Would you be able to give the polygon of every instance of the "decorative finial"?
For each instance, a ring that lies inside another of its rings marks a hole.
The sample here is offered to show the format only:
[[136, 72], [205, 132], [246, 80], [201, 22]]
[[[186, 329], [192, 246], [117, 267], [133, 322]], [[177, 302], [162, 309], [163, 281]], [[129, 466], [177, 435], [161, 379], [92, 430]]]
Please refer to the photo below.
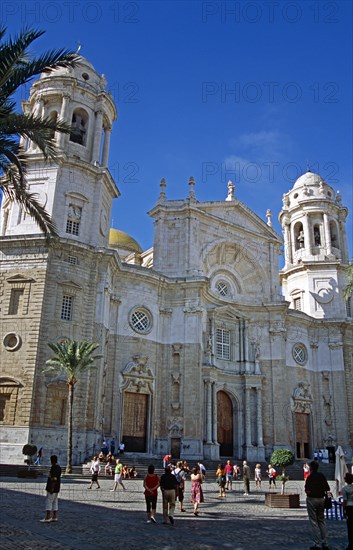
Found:
[[164, 202], [166, 198], [165, 187], [166, 189], [166, 181], [163, 177], [160, 181], [160, 192], [158, 200], [158, 202]]
[[311, 172], [309, 161], [307, 159], [307, 172]]
[[224, 200], [229, 201], [234, 201], [235, 199], [234, 194], [235, 190], [235, 186], [233, 184], [231, 180], [229, 180], [228, 183], [228, 195], [226, 199]]
[[271, 227], [272, 227], [272, 223], [271, 219], [272, 217], [272, 213], [270, 209], [267, 209], [266, 213], [267, 221], [267, 225]]
[[81, 41], [77, 41], [77, 48], [76, 53], [77, 55], [80, 51], [82, 46], [80, 42]]
[[337, 204], [341, 204], [342, 202], [342, 197], [339, 190], [337, 190], [336, 195], [336, 202]]
[[189, 199], [193, 201], [196, 201], [196, 197], [194, 189], [195, 184], [195, 180], [194, 180], [193, 176], [190, 176], [189, 181]]

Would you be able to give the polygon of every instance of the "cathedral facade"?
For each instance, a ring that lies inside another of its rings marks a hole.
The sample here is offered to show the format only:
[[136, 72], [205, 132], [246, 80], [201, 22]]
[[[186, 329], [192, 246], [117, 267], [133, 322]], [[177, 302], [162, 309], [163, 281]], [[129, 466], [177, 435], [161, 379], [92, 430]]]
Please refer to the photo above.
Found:
[[[161, 179], [158, 199], [149, 214], [154, 221], [154, 244], [145, 252], [132, 237], [116, 229], [109, 229], [112, 202], [120, 193], [107, 168], [112, 125], [118, 115], [105, 81], [83, 57], [76, 69], [59, 69], [36, 80], [23, 110], [70, 121], [78, 130], [70, 136], [57, 135], [58, 162], [49, 166], [32, 143], [26, 144], [29, 158], [28, 180], [31, 191], [37, 193], [57, 226], [59, 237], [47, 242], [30, 216], [17, 205], [7, 200], [1, 205], [0, 294], [1, 298], [0, 385], [1, 462], [22, 460], [22, 446], [29, 442], [64, 457], [67, 444], [67, 385], [62, 375], [42, 372], [51, 352], [47, 344], [67, 339], [96, 341], [100, 344], [98, 366], [81, 376], [75, 391], [73, 447], [75, 464], [96, 452], [103, 438], [124, 441], [127, 452], [156, 457], [167, 453], [190, 460], [223, 457], [263, 461], [277, 448], [289, 447], [297, 458], [310, 458], [317, 447], [331, 452], [340, 444], [350, 457], [353, 447], [353, 324], [351, 302], [343, 299], [349, 255], [345, 230], [347, 211], [339, 194], [318, 175], [307, 171], [284, 196], [280, 218], [284, 239], [272, 228], [270, 211], [265, 222], [236, 198], [235, 188], [230, 181], [223, 201], [198, 202], [194, 178], [185, 185], [185, 199], [167, 200], [167, 183]], [[278, 259], [284, 244], [285, 265], [279, 273]]]

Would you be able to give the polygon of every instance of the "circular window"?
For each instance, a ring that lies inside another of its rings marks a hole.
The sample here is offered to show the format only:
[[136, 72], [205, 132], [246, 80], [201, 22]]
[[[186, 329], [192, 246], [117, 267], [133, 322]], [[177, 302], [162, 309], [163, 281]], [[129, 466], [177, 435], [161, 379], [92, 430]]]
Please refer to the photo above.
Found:
[[3, 338], [3, 343], [7, 351], [15, 351], [19, 349], [21, 347], [22, 343], [21, 337], [19, 336], [15, 333], [9, 333]]
[[82, 76], [82, 78], [86, 81], [90, 80], [89, 79], [89, 75], [87, 73], [83, 73]]
[[298, 343], [297, 343], [293, 346], [292, 351], [292, 355], [296, 363], [300, 365], [305, 365], [307, 361], [307, 350], [304, 344]]
[[294, 196], [295, 199], [298, 198], [298, 193], [295, 193]]
[[144, 308], [136, 308], [131, 311], [129, 321], [130, 325], [136, 332], [143, 333], [147, 333], [151, 330], [152, 326], [152, 317], [149, 311]]
[[216, 288], [217, 292], [222, 296], [227, 296], [229, 292], [229, 288], [227, 283], [224, 281], [219, 281], [218, 283], [217, 281]]

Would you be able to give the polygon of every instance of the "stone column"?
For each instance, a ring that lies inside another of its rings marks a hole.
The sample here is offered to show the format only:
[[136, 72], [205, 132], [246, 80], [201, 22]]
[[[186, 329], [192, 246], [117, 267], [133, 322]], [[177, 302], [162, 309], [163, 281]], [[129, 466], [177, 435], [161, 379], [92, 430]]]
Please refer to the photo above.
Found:
[[104, 138], [104, 140], [102, 158], [102, 165], [103, 167], [107, 167], [108, 163], [109, 153], [110, 144], [110, 140], [112, 128], [113, 127], [109, 126], [105, 129]]
[[257, 442], [258, 446], [263, 446], [263, 432], [262, 411], [262, 393], [261, 388], [257, 388], [257, 426], [258, 438]]
[[292, 261], [293, 263], [293, 258], [295, 258], [296, 248], [296, 241], [294, 233], [294, 227], [292, 224], [290, 227], [290, 246]]
[[309, 217], [306, 213], [303, 219], [304, 239], [304, 248], [307, 256], [309, 253], [311, 256], [312, 252], [312, 244], [311, 233], [311, 229], [309, 221]]
[[217, 398], [216, 385], [214, 381], [212, 384], [212, 398], [213, 412], [212, 416], [213, 420], [213, 431], [212, 438], [214, 443], [218, 443], [217, 428]]
[[[42, 98], [43, 97], [38, 97], [38, 98], [35, 103], [33, 110], [33, 115], [37, 117], [43, 118], [44, 114], [44, 102]], [[38, 149], [33, 141], [29, 141], [28, 151], [29, 150]]]
[[339, 242], [341, 254], [341, 257], [344, 262], [348, 262], [349, 258], [349, 254], [348, 250], [347, 241], [346, 229], [345, 218], [344, 216], [340, 216], [339, 220], [339, 224], [340, 232], [338, 238], [339, 238]]
[[102, 132], [103, 111], [99, 109], [96, 113], [96, 119], [95, 123], [93, 140], [92, 149], [92, 158], [91, 156], [92, 163], [99, 163], [100, 159], [100, 151]]
[[[60, 120], [64, 122], [69, 122], [67, 119], [69, 102], [70, 100], [70, 95], [68, 94], [63, 94], [61, 107], [60, 114]], [[62, 133], [59, 133], [58, 144], [59, 149], [64, 149], [66, 134]]]
[[44, 113], [44, 102], [42, 98], [43, 97], [38, 97], [38, 98], [35, 103], [33, 111], [33, 114], [38, 117], [43, 117]]
[[250, 392], [251, 388], [246, 386], [245, 391], [245, 428], [246, 442], [246, 446], [248, 449], [251, 445], [251, 419], [250, 417], [251, 413], [250, 408], [251, 404], [250, 399]]
[[207, 442], [208, 444], [212, 443], [212, 390], [211, 381], [207, 379], [206, 384], [206, 436]]
[[293, 256], [293, 252], [291, 247], [291, 243], [289, 225], [288, 223], [285, 223], [282, 227], [284, 234], [284, 241], [285, 261], [285, 265], [292, 264], [293, 260], [292, 261]]
[[324, 213], [323, 216], [324, 224], [325, 244], [326, 254], [331, 256], [332, 252], [332, 248], [330, 231], [329, 220], [327, 213]]

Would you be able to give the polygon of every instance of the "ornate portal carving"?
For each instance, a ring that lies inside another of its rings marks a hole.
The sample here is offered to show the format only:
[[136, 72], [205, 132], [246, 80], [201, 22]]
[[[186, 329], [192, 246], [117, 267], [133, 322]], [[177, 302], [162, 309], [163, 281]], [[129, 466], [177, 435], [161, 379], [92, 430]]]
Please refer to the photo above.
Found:
[[182, 437], [183, 433], [183, 422], [181, 418], [176, 416], [169, 418], [167, 422], [167, 429], [170, 437]]
[[310, 390], [310, 384], [306, 382], [299, 382], [297, 387], [294, 389], [292, 399], [292, 410], [297, 413], [303, 413], [310, 414], [312, 410], [312, 396]]
[[153, 393], [154, 377], [152, 370], [146, 366], [148, 360], [147, 356], [134, 355], [129, 363], [125, 367], [122, 373], [122, 376], [124, 381], [122, 390], [129, 390], [130, 392], [143, 393], [147, 393], [149, 394]]

